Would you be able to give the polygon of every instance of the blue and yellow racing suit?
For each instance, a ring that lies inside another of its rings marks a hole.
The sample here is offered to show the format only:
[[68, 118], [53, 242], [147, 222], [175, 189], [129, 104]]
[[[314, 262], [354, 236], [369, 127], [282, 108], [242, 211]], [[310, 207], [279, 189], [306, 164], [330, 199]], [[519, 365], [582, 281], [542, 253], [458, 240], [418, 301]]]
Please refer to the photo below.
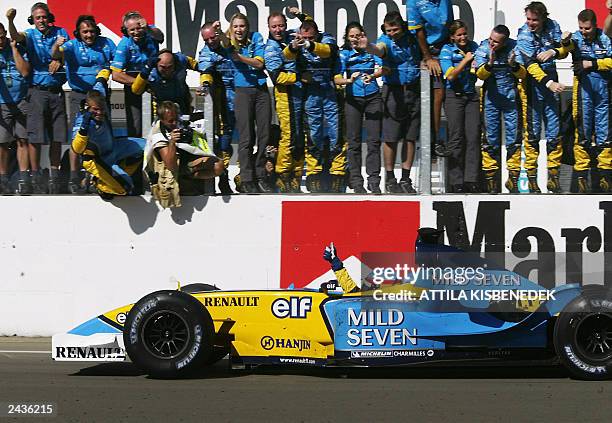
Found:
[[575, 75], [573, 85], [573, 116], [576, 128], [574, 147], [574, 155], [575, 159], [574, 170], [578, 172], [585, 172], [589, 170], [592, 156], [596, 159], [598, 169], [607, 176], [612, 176], [612, 124], [610, 120], [610, 105], [611, 97], [610, 93], [612, 72], [612, 42], [599, 28], [593, 40], [586, 40], [578, 30], [573, 34], [571, 44], [566, 51], [560, 53], [561, 59], [571, 50], [573, 62], [591, 61], [595, 64], [593, 68]]
[[295, 60], [298, 74], [302, 76], [306, 71], [311, 77], [311, 82], [303, 84], [304, 106], [309, 137], [306, 152], [307, 175], [317, 175], [321, 173], [324, 167], [323, 158], [326, 145], [326, 138], [329, 138], [329, 156], [331, 160], [329, 171], [330, 175], [342, 176], [346, 173], [346, 147], [341, 137], [335, 86], [333, 79], [337, 65], [338, 48], [334, 37], [327, 33], [320, 33], [316, 42], [312, 42], [308, 50], [301, 49], [293, 50], [289, 44], [283, 51], [284, 57], [288, 60]]
[[[280, 135], [275, 170], [282, 182], [288, 178], [293, 185], [291, 189], [296, 190], [295, 179], [301, 178], [304, 164], [304, 134], [302, 122], [303, 114], [303, 87], [298, 75], [295, 61], [286, 59], [282, 52], [288, 45], [291, 40], [292, 31], [287, 31], [282, 41], [277, 41], [270, 35], [265, 47], [264, 61], [266, 69], [274, 85], [274, 91], [275, 105], [280, 127]], [[288, 187], [280, 186], [281, 192]]]
[[94, 176], [96, 188], [102, 192], [115, 195], [128, 195], [134, 187], [133, 177], [137, 172], [141, 172], [145, 140], [141, 138], [113, 138], [112, 127], [108, 121], [98, 122], [92, 119], [87, 127], [87, 135], [82, 135], [79, 129], [84, 118], [80, 113], [76, 118], [73, 133], [72, 148], [75, 153], [82, 155], [84, 169]]
[[559, 81], [554, 57], [545, 63], [539, 63], [536, 56], [543, 52], [560, 47], [561, 30], [559, 24], [553, 20], [547, 18], [540, 33], [532, 32], [526, 24], [519, 29], [517, 41], [517, 60], [525, 66], [528, 73], [525, 83], [527, 99], [526, 109], [524, 113], [527, 126], [527, 139], [525, 145], [525, 168], [529, 171], [537, 168], [537, 158], [539, 154], [539, 143], [543, 119], [545, 128], [545, 134], [547, 142], [547, 168], [552, 169], [558, 169], [561, 163], [562, 149], [560, 134], [560, 104], [559, 95], [551, 92], [545, 85], [550, 81]]
[[508, 64], [509, 59], [516, 47], [516, 41], [512, 39], [507, 39], [503, 47], [496, 51], [493, 66], [489, 65], [490, 54], [489, 39], [482, 41], [475, 54], [475, 58], [478, 78], [485, 82], [481, 90], [481, 105], [485, 131], [485, 136], [482, 148], [482, 169], [487, 172], [500, 170], [501, 161], [501, 143], [502, 113], [505, 130], [506, 160], [506, 168], [511, 171], [521, 171], [521, 149], [523, 137], [522, 105], [521, 96], [520, 79], [526, 78], [526, 69], [518, 61], [513, 67]]
[[211, 96], [213, 100], [214, 114], [215, 123], [214, 126], [218, 136], [218, 141], [214, 146], [215, 154], [222, 158], [226, 169], [228, 169], [233, 151], [231, 143], [235, 126], [234, 101], [235, 96], [234, 77], [235, 68], [233, 63], [226, 50], [221, 47], [213, 50], [209, 46], [205, 45], [199, 53], [198, 62], [198, 70], [202, 73], [199, 80], [203, 84], [208, 84], [211, 88]]

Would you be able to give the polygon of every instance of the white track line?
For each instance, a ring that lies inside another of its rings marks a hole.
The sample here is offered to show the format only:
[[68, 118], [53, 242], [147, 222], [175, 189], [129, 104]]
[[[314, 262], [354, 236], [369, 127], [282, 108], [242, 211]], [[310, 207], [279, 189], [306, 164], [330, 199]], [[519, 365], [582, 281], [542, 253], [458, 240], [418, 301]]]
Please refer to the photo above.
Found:
[[51, 351], [36, 351], [16, 350], [0, 350], [0, 353], [4, 353], [6, 354], [13, 353], [32, 354], [51, 354]]

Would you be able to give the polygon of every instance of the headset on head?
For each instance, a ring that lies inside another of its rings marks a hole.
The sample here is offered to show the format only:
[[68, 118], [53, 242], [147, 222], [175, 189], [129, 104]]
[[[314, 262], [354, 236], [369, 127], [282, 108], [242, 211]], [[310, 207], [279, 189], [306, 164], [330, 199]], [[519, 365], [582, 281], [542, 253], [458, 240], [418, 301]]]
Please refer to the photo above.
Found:
[[75, 27], [75, 31], [73, 31], [73, 34], [76, 39], [81, 40], [80, 31], [80, 25], [84, 22], [91, 24], [94, 28], [96, 35], [99, 36], [101, 35], [101, 31], [95, 20], [94, 16], [90, 15], [80, 15], [77, 20], [76, 23]]
[[44, 10], [47, 14], [49, 24], [50, 23], [54, 23], [55, 21], [55, 16], [51, 13], [47, 4], [41, 2], [37, 2], [32, 6], [31, 10], [31, 14], [27, 19], [28, 23], [32, 25], [34, 24], [34, 20], [32, 14], [35, 10], [40, 9]]
[[143, 17], [140, 12], [136, 11], [130, 11], [125, 14], [122, 19], [122, 25], [120, 29], [123, 35], [127, 37], [128, 35], [127, 27], [125, 26], [127, 21], [133, 18], [143, 18]]

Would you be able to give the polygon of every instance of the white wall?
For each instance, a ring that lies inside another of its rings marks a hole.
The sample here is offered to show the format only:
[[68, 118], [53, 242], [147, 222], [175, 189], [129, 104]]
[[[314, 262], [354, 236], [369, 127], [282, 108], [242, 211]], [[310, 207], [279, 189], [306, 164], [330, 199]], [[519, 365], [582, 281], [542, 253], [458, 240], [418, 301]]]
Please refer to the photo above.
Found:
[[[159, 289], [176, 288], [169, 281], [172, 275], [183, 283], [196, 282], [215, 283], [225, 289], [279, 288], [281, 255], [282, 213], [283, 202], [300, 201], [353, 201], [352, 209], [358, 214], [361, 206], [377, 201], [420, 203], [420, 211], [410, 219], [417, 219], [416, 226], [437, 226], [437, 214], [433, 209], [434, 202], [462, 202], [469, 237], [472, 241], [478, 208], [486, 202], [509, 202], [509, 210], [505, 211], [504, 242], [508, 252], [517, 232], [529, 226], [545, 232], [553, 239], [555, 252], [566, 251], [561, 229], [593, 227], [604, 238], [604, 212], [600, 208], [600, 202], [612, 199], [608, 196], [507, 196], [441, 196], [425, 197], [403, 196], [267, 196], [202, 197], [186, 198], [182, 209], [161, 211], [149, 197], [120, 198], [108, 204], [95, 196], [85, 197], [0, 197], [0, 206], [3, 216], [0, 226], [0, 335], [46, 335], [67, 330], [93, 316], [138, 299], [146, 293]], [[337, 220], [340, 233], [350, 233], [360, 229], [343, 226], [342, 216], [303, 216], [304, 221]], [[382, 218], [377, 229], [397, 227], [398, 221]], [[329, 240], [325, 233], [317, 233], [321, 251]], [[319, 268], [329, 270], [318, 254], [315, 263]], [[304, 241], [312, 242], [313, 233], [305, 228]], [[489, 228], [502, 222], [487, 222]], [[300, 263], [305, 267], [312, 263]]]

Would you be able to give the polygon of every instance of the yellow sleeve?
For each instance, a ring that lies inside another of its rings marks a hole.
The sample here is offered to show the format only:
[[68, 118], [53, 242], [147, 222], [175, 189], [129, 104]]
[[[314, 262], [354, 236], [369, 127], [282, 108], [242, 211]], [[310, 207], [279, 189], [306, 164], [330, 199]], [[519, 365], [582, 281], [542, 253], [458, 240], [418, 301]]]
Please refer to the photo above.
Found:
[[445, 80], [455, 69], [456, 68], [452, 66], [451, 67], [450, 66], [444, 75]]
[[283, 49], [283, 56], [288, 60], [295, 60], [297, 56], [297, 52], [293, 52], [288, 46]]
[[188, 67], [188, 69], [195, 70], [199, 69], [198, 68], [198, 61], [192, 57], [188, 56], [186, 56]]
[[264, 63], [265, 62], [263, 57], [259, 56], [254, 56], [254, 60], [255, 59], [261, 62], [262, 63]]
[[136, 78], [134, 82], [132, 84], [131, 89], [132, 93], [136, 94], [137, 95], [142, 95], [146, 89], [147, 85], [147, 80], [141, 77], [140, 73]]
[[598, 59], [597, 62], [597, 66], [598, 70], [603, 71], [607, 71], [612, 70], [612, 58], [605, 58], [603, 59]]
[[479, 79], [484, 80], [488, 79], [491, 75], [492, 73], [488, 70], [486, 65], [482, 65], [477, 69], [476, 74]]
[[358, 287], [351, 277], [346, 269], [344, 268], [334, 272], [337, 279], [340, 285], [345, 293], [349, 293], [358, 290]]
[[292, 72], [279, 72], [277, 77], [276, 80], [276, 84], [279, 85], [291, 85], [296, 83], [297, 81], [297, 77], [296, 73]]
[[81, 154], [85, 151], [88, 141], [88, 136], [84, 136], [82, 135], [77, 131], [76, 135], [72, 141], [72, 147], [73, 151], [77, 154]]
[[315, 42], [314, 45], [313, 54], [314, 54], [322, 58], [329, 58], [331, 55], [332, 49], [331, 51], [331, 46], [328, 44], [321, 43]]
[[549, 78], [548, 76], [542, 69], [538, 63], [531, 63], [527, 68], [527, 72], [538, 82], [542, 82], [545, 78]]
[[560, 45], [560, 47], [554, 49], [556, 53], [556, 58], [561, 59], [565, 59], [569, 54], [571, 52], [575, 49], [575, 44], [572, 39], [569, 45], [566, 46]]
[[108, 69], [101, 69], [96, 76], [96, 80], [98, 78], [103, 78], [108, 81], [111, 75], [111, 71]]
[[210, 74], [201, 74], [200, 77], [200, 84], [202, 85], [206, 83], [213, 85], [213, 76]]
[[124, 72], [124, 70], [113, 66], [110, 66], [111, 71], [120, 72]]

